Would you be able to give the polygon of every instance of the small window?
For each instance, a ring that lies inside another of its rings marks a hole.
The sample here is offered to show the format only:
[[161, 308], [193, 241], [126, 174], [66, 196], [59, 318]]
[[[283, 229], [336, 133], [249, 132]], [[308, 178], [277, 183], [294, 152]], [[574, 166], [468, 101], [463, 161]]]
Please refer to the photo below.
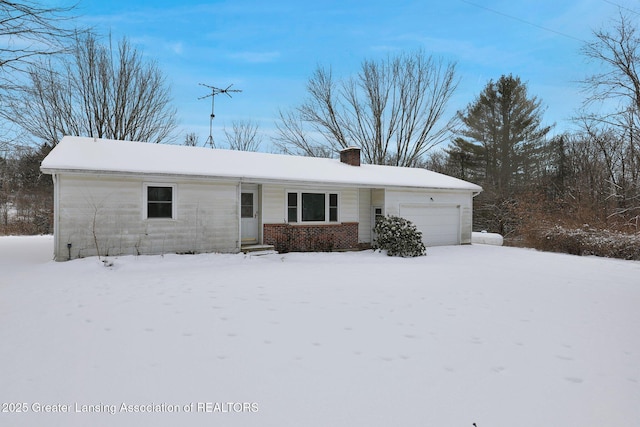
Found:
[[247, 193], [241, 193], [241, 218], [253, 218], [254, 214], [254, 202], [253, 198], [254, 194], [249, 192]]
[[297, 222], [297, 193], [288, 193], [287, 200], [287, 217], [288, 222]]
[[147, 218], [173, 218], [173, 212], [174, 186], [163, 186], [147, 185], [146, 190]]
[[337, 222], [338, 220], [338, 194], [332, 193], [330, 194], [329, 195], [329, 221], [332, 222]]
[[383, 209], [379, 207], [376, 207], [374, 213], [374, 225], [377, 224], [378, 220], [384, 217], [383, 213]]

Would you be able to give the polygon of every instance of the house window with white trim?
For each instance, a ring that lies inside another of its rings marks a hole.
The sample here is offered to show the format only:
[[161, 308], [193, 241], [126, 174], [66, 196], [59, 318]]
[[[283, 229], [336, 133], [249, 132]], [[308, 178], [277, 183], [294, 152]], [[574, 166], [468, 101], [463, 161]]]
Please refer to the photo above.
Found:
[[152, 218], [175, 219], [175, 193], [176, 187], [175, 185], [153, 184], [144, 184], [144, 191], [145, 218]]
[[298, 194], [294, 192], [287, 193], [287, 221], [291, 223], [297, 222], [298, 202]]
[[338, 222], [339, 216], [339, 200], [338, 193], [324, 192], [313, 192], [300, 191], [296, 192], [287, 192], [287, 220], [290, 223], [305, 222]]

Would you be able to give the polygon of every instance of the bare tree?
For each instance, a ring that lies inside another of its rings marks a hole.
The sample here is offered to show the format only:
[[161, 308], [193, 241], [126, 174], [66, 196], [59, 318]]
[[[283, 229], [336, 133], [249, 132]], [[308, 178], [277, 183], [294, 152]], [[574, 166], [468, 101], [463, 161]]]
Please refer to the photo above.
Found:
[[305, 123], [295, 111], [291, 111], [283, 112], [282, 109], [279, 113], [280, 119], [280, 123], [276, 123], [276, 128], [278, 133], [273, 139], [274, 145], [282, 152], [286, 154], [316, 157], [331, 157], [332, 153], [336, 150], [332, 141], [325, 145], [326, 142], [320, 142], [310, 136], [308, 131], [305, 127]]
[[[612, 27], [595, 31], [593, 41], [585, 44], [582, 51], [585, 56], [603, 66], [603, 72], [588, 77], [583, 83], [588, 95], [585, 105], [585, 110], [594, 103], [607, 113], [583, 113], [580, 119], [587, 133], [592, 135], [605, 161], [608, 171], [608, 178], [613, 190], [611, 196], [619, 202], [615, 213], [631, 218], [637, 223], [640, 216], [640, 34], [638, 34], [637, 22], [621, 13]], [[606, 139], [595, 137], [600, 134], [614, 135]]]
[[66, 28], [66, 24], [74, 18], [67, 14], [73, 10], [74, 6], [62, 7], [51, 7], [43, 6], [39, 2], [26, 0], [18, 1], [12, 1], [0, 0], [0, 88], [5, 89], [14, 87], [17, 80], [17, 75], [25, 71], [33, 64], [35, 60], [44, 56], [54, 55], [64, 51], [66, 43], [74, 34], [73, 30]]
[[589, 77], [584, 81], [585, 88], [589, 93], [587, 103], [598, 101], [609, 101], [613, 99], [622, 99], [621, 106], [624, 111], [631, 105], [636, 111], [640, 110], [640, 79], [638, 67], [640, 58], [640, 38], [637, 33], [637, 29], [633, 21], [621, 14], [611, 30], [607, 29], [598, 30], [594, 32], [594, 40], [584, 45], [582, 52], [587, 58], [604, 66], [604, 71]]
[[10, 1], [0, 0], [0, 150], [14, 150], [26, 146], [24, 136], [20, 134], [20, 129], [14, 126], [7, 118], [7, 101], [19, 91], [28, 71], [38, 60], [65, 52], [76, 31], [71, 26], [75, 17], [70, 14], [76, 6], [57, 6], [43, 5], [41, 1], [22, 0]]
[[250, 120], [232, 121], [232, 128], [229, 132], [225, 127], [224, 131], [230, 149], [242, 151], [258, 151], [263, 138], [258, 132], [259, 127], [257, 123], [255, 123]]
[[166, 142], [172, 139], [176, 123], [176, 111], [171, 105], [170, 93], [162, 73], [155, 62], [145, 60], [141, 52], [131, 45], [126, 39], [121, 39], [115, 51], [110, 44], [102, 45], [92, 33], [78, 36], [72, 57], [56, 61], [51, 60], [32, 67], [29, 73], [30, 83], [20, 97], [9, 103], [10, 119], [34, 136], [53, 146], [65, 135], [87, 136], [110, 139], [143, 141], [157, 143]]
[[199, 142], [199, 138], [195, 132], [190, 132], [192, 133], [187, 133], [185, 136], [185, 140], [183, 145], [187, 146], [194, 147], [198, 146]]
[[426, 55], [422, 50], [413, 53], [403, 54], [380, 61], [365, 60], [358, 75], [342, 81], [334, 81], [331, 69], [319, 67], [314, 73], [307, 84], [309, 98], [292, 112], [280, 114], [281, 122], [274, 144], [286, 152], [297, 152], [312, 156], [334, 152], [350, 146], [359, 146], [362, 150], [365, 162], [376, 164], [391, 164], [403, 166], [416, 166], [427, 151], [444, 140], [448, 132], [448, 123], [441, 124], [447, 103], [457, 87], [454, 63], [447, 63]]

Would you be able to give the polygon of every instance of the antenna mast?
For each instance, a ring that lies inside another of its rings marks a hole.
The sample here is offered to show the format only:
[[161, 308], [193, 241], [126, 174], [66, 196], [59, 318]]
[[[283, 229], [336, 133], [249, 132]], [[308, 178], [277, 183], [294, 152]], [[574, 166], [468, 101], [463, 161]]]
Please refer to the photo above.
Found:
[[206, 84], [200, 83], [199, 85], [207, 87], [211, 89], [211, 93], [207, 95], [197, 98], [200, 100], [211, 96], [211, 104], [210, 127], [210, 133], [205, 145], [210, 144], [211, 148], [215, 148], [212, 133], [212, 128], [213, 120], [215, 116], [214, 111], [214, 100], [216, 95], [223, 93], [232, 98], [230, 92], [242, 92], [242, 90], [230, 89], [233, 84], [224, 89], [217, 88]]

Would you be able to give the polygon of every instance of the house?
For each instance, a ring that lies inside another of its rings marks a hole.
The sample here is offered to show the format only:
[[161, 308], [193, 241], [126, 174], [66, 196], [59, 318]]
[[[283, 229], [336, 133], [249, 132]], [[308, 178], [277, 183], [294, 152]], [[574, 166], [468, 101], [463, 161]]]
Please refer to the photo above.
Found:
[[478, 185], [423, 169], [360, 164], [360, 149], [349, 148], [340, 153], [340, 159], [317, 158], [76, 137], [65, 137], [42, 162], [41, 171], [52, 175], [54, 184], [54, 228], [55, 260], [101, 255], [223, 252], [238, 253], [247, 245], [273, 245], [278, 250], [300, 251], [353, 249], [370, 246], [375, 236], [372, 229], [376, 216], [397, 215], [412, 220], [422, 232], [426, 246], [465, 244], [472, 243], [472, 198], [482, 190]]

